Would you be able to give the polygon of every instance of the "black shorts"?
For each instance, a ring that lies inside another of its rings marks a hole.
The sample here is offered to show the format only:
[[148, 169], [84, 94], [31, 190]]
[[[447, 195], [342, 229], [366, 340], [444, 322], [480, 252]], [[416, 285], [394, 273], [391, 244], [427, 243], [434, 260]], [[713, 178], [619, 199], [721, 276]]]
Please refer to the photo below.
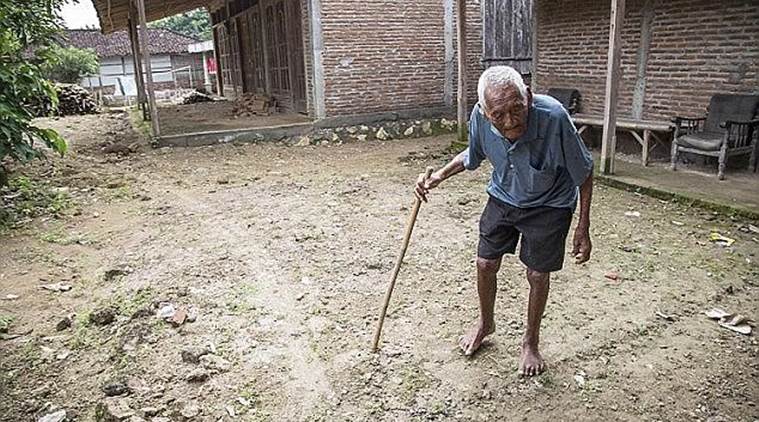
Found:
[[501, 257], [505, 254], [514, 254], [521, 234], [520, 260], [530, 269], [541, 272], [546, 273], [560, 270], [563, 266], [566, 239], [572, 219], [572, 210], [565, 208], [539, 207], [531, 208], [517, 208], [490, 197], [480, 219], [479, 229], [480, 233], [478, 249], [478, 256], [487, 259], [496, 259]]

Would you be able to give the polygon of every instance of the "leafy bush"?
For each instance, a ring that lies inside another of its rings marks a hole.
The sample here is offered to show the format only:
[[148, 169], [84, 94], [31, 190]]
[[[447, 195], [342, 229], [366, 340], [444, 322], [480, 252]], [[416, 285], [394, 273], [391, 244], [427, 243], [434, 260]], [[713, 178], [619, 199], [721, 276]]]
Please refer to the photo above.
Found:
[[93, 49], [81, 49], [71, 46], [67, 47], [63, 47], [59, 45], [53, 45], [48, 50], [46, 54], [50, 60], [43, 65], [42, 70], [45, 76], [49, 79], [57, 82], [66, 83], [78, 83], [83, 76], [97, 73], [99, 69], [99, 64], [97, 55]]
[[7, 181], [6, 172], [2, 162], [7, 158], [24, 162], [44, 155], [39, 143], [61, 154], [65, 153], [67, 146], [65, 141], [55, 130], [36, 127], [32, 122], [34, 115], [34, 104], [39, 103], [39, 98], [49, 98], [54, 106], [57, 105], [57, 98], [52, 85], [44, 76], [40, 67], [52, 59], [49, 48], [54, 43], [56, 35], [61, 30], [61, 23], [57, 15], [64, 0], [30, 0], [28, 1], [0, 1], [0, 185]]

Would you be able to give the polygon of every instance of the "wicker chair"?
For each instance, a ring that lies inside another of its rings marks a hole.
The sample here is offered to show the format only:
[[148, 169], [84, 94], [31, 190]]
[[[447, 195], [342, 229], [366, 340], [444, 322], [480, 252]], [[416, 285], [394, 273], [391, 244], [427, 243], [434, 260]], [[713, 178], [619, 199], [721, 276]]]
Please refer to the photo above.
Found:
[[676, 170], [677, 162], [679, 153], [686, 152], [706, 156], [719, 157], [718, 176], [720, 180], [724, 179], [725, 168], [728, 157], [743, 154], [750, 154], [749, 168], [756, 172], [757, 164], [757, 143], [756, 136], [759, 131], [759, 121], [756, 117], [759, 110], [759, 95], [728, 95], [720, 94], [712, 97], [705, 117], [697, 118], [677, 117], [673, 119], [675, 126], [671, 155], [671, 170]]
[[550, 88], [546, 94], [558, 100], [564, 107], [568, 111], [570, 115], [575, 113], [579, 111], [580, 100], [581, 96], [578, 90], [570, 88]]

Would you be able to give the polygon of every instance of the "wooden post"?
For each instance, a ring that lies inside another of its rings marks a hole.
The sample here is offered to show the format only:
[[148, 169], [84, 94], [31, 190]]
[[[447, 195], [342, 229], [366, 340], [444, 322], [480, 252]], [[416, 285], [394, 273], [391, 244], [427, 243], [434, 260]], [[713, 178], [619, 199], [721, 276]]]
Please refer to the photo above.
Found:
[[620, 76], [620, 53], [621, 47], [620, 42], [623, 20], [625, 12], [625, 0], [611, 0], [609, 43], [605, 100], [601, 160], [601, 172], [604, 174], [614, 174], [614, 160], [616, 145], [616, 123], [618, 88]]
[[654, 15], [653, 0], [646, 0], [642, 9], [642, 13], [641, 36], [637, 59], [637, 71], [636, 84], [634, 90], [632, 108], [632, 117], [636, 119], [642, 119], [645, 96], [646, 84], [646, 69], [649, 55]]
[[216, 94], [221, 97], [224, 97], [223, 79], [222, 74], [222, 69], [220, 57], [220, 46], [219, 39], [217, 31], [223, 30], [223, 24], [213, 28], [212, 32], [213, 36], [214, 50], [214, 57], [216, 68], [216, 82], [217, 90]]
[[458, 140], [461, 142], [467, 142], [468, 133], [467, 116], [467, 78], [466, 73], [467, 60], [466, 37], [466, 0], [457, 0], [457, 17], [458, 69], [458, 81], [457, 100], [458, 108], [457, 112], [458, 130]]
[[133, 13], [133, 9], [130, 4], [128, 23], [128, 33], [130, 40], [130, 44], [133, 61], [135, 84], [137, 91], [137, 100], [139, 109], [143, 110], [143, 114], [145, 113], [146, 109], [144, 105], [145, 97], [144, 87], [142, 78], [141, 67], [141, 63], [139, 49], [139, 42], [136, 29], [135, 18]]
[[151, 58], [149, 50], [149, 41], [145, 9], [144, 0], [137, 0], [138, 9], [140, 24], [140, 33], [145, 43], [142, 51], [142, 55], [145, 59], [146, 85], [147, 87], [151, 118], [151, 124], [153, 131], [153, 137], [160, 137], [160, 126], [157, 107], [155, 97], [153, 82], [151, 62]]
[[651, 131], [647, 129], [644, 129], [643, 134], [642, 157], [642, 162], [643, 166], [648, 166], [649, 161], [649, 157], [650, 137]]

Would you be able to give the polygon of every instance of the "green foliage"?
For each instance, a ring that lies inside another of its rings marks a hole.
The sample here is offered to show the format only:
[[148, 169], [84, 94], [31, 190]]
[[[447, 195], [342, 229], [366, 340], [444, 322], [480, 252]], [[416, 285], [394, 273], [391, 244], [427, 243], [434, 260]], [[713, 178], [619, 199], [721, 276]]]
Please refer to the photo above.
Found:
[[14, 320], [14, 317], [9, 315], [4, 315], [0, 314], [0, 333], [7, 333], [10, 327], [10, 326]]
[[40, 143], [61, 154], [65, 153], [67, 145], [63, 138], [55, 130], [39, 128], [31, 123], [35, 115], [34, 104], [38, 104], [41, 98], [49, 98], [55, 108], [57, 104], [57, 98], [52, 84], [44, 78], [40, 68], [44, 63], [54, 59], [50, 56], [50, 49], [61, 26], [60, 20], [57, 15], [64, 0], [30, 0], [26, 1], [0, 1], [0, 181], [6, 181], [4, 168], [1, 163], [6, 157], [23, 162], [42, 157], [44, 153], [38, 144]]
[[8, 185], [0, 188], [0, 231], [14, 226], [24, 220], [45, 214], [59, 214], [71, 206], [72, 202], [70, 196], [64, 191], [52, 188], [47, 183], [31, 180], [22, 176], [11, 180]]
[[199, 8], [185, 13], [168, 17], [148, 24], [152, 28], [160, 28], [169, 29], [190, 37], [197, 38], [201, 40], [210, 40], [212, 37], [210, 17], [207, 11], [203, 8]]
[[63, 47], [59, 45], [54, 45], [49, 48], [47, 53], [50, 60], [42, 66], [42, 70], [47, 78], [56, 82], [69, 83], [78, 83], [83, 76], [93, 74], [98, 72], [99, 66], [98, 57], [94, 50], [90, 49], [81, 49], [71, 46], [67, 47]]

